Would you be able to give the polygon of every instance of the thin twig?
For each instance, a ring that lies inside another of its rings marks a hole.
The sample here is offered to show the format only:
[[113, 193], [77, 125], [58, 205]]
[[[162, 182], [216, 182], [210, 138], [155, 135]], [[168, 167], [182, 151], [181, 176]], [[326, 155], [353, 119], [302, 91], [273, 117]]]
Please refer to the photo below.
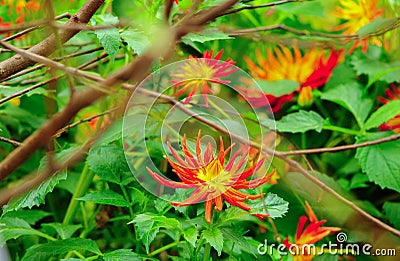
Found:
[[303, 2], [312, 1], [314, 0], [281, 0], [283, 1], [278, 1], [264, 4], [256, 5], [244, 6], [224, 13], [223, 15], [227, 15], [236, 13], [240, 12], [244, 10], [249, 10], [261, 8], [276, 6], [289, 3], [298, 3]]
[[[6, 42], [12, 40], [28, 33], [37, 29], [41, 27], [40, 25], [37, 25], [26, 29], [22, 31], [5, 38], [2, 40]], [[55, 20], [59, 20], [65, 18], [70, 18], [71, 16], [72, 15], [68, 12], [65, 13], [55, 17]], [[47, 24], [46, 22], [42, 24]]]
[[391, 24], [380, 30], [379, 31], [364, 35], [354, 34], [333, 34], [317, 32], [312, 32], [305, 30], [300, 30], [281, 24], [272, 25], [240, 30], [238, 30], [231, 32], [226, 33], [232, 37], [236, 36], [240, 36], [253, 33], [266, 31], [277, 30], [283, 30], [298, 35], [313, 36], [325, 38], [342, 39], [363, 39], [369, 37], [375, 36], [379, 36], [400, 26], [400, 18], [399, 18]]
[[58, 137], [63, 133], [83, 123], [88, 122], [92, 120], [100, 117], [111, 113], [116, 111], [117, 109], [118, 108], [114, 108], [89, 117], [85, 118], [73, 123], [66, 126], [58, 131], [57, 132], [57, 133], [52, 136], [54, 137]]
[[23, 144], [17, 141], [13, 140], [3, 137], [0, 136], [0, 141], [8, 143], [16, 147], [21, 146], [19, 145]]
[[390, 136], [372, 141], [365, 142], [357, 144], [346, 145], [329, 148], [323, 148], [309, 149], [299, 150], [284, 152], [277, 152], [279, 155], [284, 156], [294, 155], [305, 154], [317, 154], [331, 152], [336, 152], [340, 151], [349, 150], [375, 145], [388, 142], [393, 141], [400, 139], [400, 134]]

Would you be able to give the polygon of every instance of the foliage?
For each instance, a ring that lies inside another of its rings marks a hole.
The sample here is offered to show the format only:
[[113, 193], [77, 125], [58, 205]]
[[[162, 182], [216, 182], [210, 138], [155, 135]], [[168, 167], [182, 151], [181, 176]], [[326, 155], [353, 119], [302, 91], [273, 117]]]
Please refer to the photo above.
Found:
[[[1, 191], [0, 243], [8, 248], [12, 260], [311, 260], [314, 254], [298, 255], [288, 252], [290, 245], [337, 243], [372, 244], [375, 248], [395, 249], [400, 243], [400, 135], [400, 69], [398, 1], [331, 0], [291, 1], [238, 1], [231, 6], [213, 13], [224, 1], [161, 1], [97, 0], [83, 1], [8, 0], [0, 2], [0, 164]], [[39, 43], [43, 48], [38, 54], [43, 56], [41, 61], [30, 52], [20, 53], [38, 62], [9, 75], [11, 61], [25, 60], [20, 57], [12, 58], [17, 46], [20, 52]], [[68, 15], [53, 21], [53, 16], [79, 13], [86, 3], [103, 2], [85, 24]], [[344, 253], [333, 255], [326, 253], [313, 259], [344, 260], [365, 260], [366, 254]], [[50, 40], [43, 40], [52, 33], [54, 37], [54, 52], [48, 54]], [[349, 237], [345, 243], [334, 236], [339, 230]], [[15, 169], [8, 170], [10, 158], [17, 162]], [[69, 18], [76, 27], [63, 30]], [[65, 34], [73, 31], [77, 33], [66, 42]]]

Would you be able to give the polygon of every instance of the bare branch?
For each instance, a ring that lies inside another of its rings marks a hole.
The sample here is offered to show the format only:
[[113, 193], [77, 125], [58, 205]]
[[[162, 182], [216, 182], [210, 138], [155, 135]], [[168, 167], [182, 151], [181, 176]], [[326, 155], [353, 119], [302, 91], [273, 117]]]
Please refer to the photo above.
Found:
[[23, 144], [17, 141], [13, 140], [3, 137], [0, 136], [0, 141], [8, 143], [16, 147], [21, 146], [19, 145]]
[[279, 155], [284, 156], [294, 155], [307, 154], [317, 154], [331, 152], [336, 152], [340, 151], [349, 150], [375, 145], [388, 142], [393, 141], [400, 139], [400, 134], [396, 134], [391, 136], [372, 141], [365, 142], [357, 144], [346, 145], [329, 148], [321, 148], [311, 149], [299, 150], [284, 152], [277, 152]]
[[224, 13], [223, 15], [227, 15], [236, 13], [240, 12], [244, 10], [251, 10], [261, 8], [276, 6], [289, 3], [298, 3], [303, 2], [312, 1], [314, 0], [280, 0], [282, 1], [278, 1], [264, 4], [259, 5], [255, 5], [245, 6], [232, 10], [229, 11]]

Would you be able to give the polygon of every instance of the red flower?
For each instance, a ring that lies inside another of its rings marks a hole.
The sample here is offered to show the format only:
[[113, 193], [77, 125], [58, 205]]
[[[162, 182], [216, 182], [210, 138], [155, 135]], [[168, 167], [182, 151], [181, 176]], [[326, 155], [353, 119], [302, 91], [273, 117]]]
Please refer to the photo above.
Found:
[[[326, 220], [319, 221], [316, 216], [308, 202], [306, 202], [306, 210], [307, 216], [302, 216], [299, 218], [298, 225], [295, 238], [295, 243], [290, 243], [287, 237], [283, 242], [287, 249], [289, 249], [295, 261], [311, 261], [314, 253], [306, 252], [312, 248], [302, 247], [304, 245], [310, 245], [315, 243], [321, 240], [330, 234], [341, 230], [337, 227], [322, 227], [326, 222]], [[300, 253], [293, 253], [293, 250], [301, 250]], [[308, 220], [309, 222], [308, 226], [305, 226]]]
[[[333, 69], [337, 64], [342, 52], [332, 50], [326, 59], [324, 52], [318, 51], [315, 47], [303, 55], [295, 45], [293, 48], [293, 53], [286, 47], [282, 46], [279, 48], [275, 48], [274, 53], [269, 49], [266, 58], [262, 58], [258, 50], [257, 53], [257, 58], [259, 66], [245, 56], [245, 59], [248, 64], [251, 75], [258, 79], [273, 81], [287, 79], [298, 82], [300, 86], [295, 92], [277, 97], [267, 93], [263, 93], [256, 90], [241, 90], [246, 94], [250, 101], [256, 108], [266, 106], [265, 101], [263, 94], [268, 100], [274, 113], [279, 111], [283, 104], [293, 100], [294, 95], [296, 92], [300, 93], [304, 87], [309, 87], [315, 89], [325, 84], [329, 78]], [[301, 101], [305, 104], [309, 104], [312, 100], [308, 101]]]
[[248, 211], [252, 209], [243, 201], [261, 198], [264, 194], [252, 195], [241, 192], [240, 189], [248, 189], [256, 187], [266, 183], [275, 172], [253, 180], [246, 180], [251, 176], [263, 165], [265, 158], [260, 159], [250, 167], [242, 171], [240, 170], [245, 164], [248, 152], [242, 154], [240, 159], [237, 158], [244, 150], [238, 150], [224, 167], [225, 157], [233, 146], [233, 144], [225, 150], [221, 136], [220, 139], [220, 149], [217, 157], [215, 158], [212, 152], [212, 148], [209, 142], [203, 154], [200, 144], [200, 130], [199, 132], [196, 144], [196, 150], [194, 156], [189, 150], [186, 144], [186, 135], [184, 135], [182, 142], [184, 160], [175, 151], [168, 142], [168, 145], [177, 163], [166, 157], [169, 163], [182, 182], [176, 182], [164, 178], [147, 168], [148, 171], [152, 178], [162, 185], [173, 188], [177, 188], [194, 189], [191, 195], [185, 200], [181, 202], [170, 202], [175, 206], [186, 206], [194, 204], [205, 199], [205, 217], [207, 222], [211, 223], [213, 204], [216, 211], [221, 211], [223, 207], [223, 200], [227, 201], [230, 205], [239, 207]]
[[189, 103], [193, 95], [197, 93], [199, 88], [203, 96], [208, 107], [208, 101], [207, 94], [212, 94], [213, 92], [210, 87], [209, 83], [227, 84], [231, 82], [228, 80], [222, 80], [221, 78], [233, 73], [238, 69], [232, 65], [236, 64], [229, 59], [226, 61], [220, 61], [223, 51], [224, 50], [220, 50], [213, 59], [213, 51], [206, 50], [203, 54], [202, 58], [199, 58], [191, 56], [180, 69], [179, 73], [171, 75], [175, 78], [170, 82], [174, 83], [173, 88], [179, 89], [175, 95], [177, 97], [181, 96], [184, 93], [188, 92], [185, 103]]
[[[385, 90], [385, 94], [387, 98], [382, 97], [378, 97], [378, 100], [384, 104], [388, 103], [392, 100], [399, 100], [400, 98], [400, 86], [396, 86], [393, 82], [389, 88]], [[379, 127], [382, 131], [386, 131], [391, 130], [395, 132], [396, 133], [400, 133], [400, 114], [398, 114], [398, 115], [383, 124]]]

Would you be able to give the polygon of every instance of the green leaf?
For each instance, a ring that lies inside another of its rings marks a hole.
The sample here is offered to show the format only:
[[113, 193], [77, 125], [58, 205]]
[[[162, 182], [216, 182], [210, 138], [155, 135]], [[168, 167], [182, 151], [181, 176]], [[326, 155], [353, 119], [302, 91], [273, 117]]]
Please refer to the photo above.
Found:
[[195, 42], [202, 43], [209, 41], [219, 40], [234, 39], [223, 32], [218, 30], [217, 28], [209, 28], [197, 33], [190, 33], [182, 37], [182, 42], [193, 47], [197, 50], [201, 52], [195, 44], [194, 45]]
[[128, 29], [128, 30], [122, 32], [121, 35], [122, 38], [127, 44], [135, 53], [139, 55], [143, 54], [146, 49], [151, 45], [151, 43], [149, 39], [145, 34], [144, 32], [140, 32], [132, 29]]
[[125, 199], [123, 196], [111, 190], [103, 190], [99, 191], [96, 191], [85, 195], [85, 196], [76, 199], [78, 200], [92, 202], [99, 204], [105, 204], [117, 206], [126, 207], [130, 206], [130, 205]]
[[[383, 188], [386, 187], [400, 192], [400, 162], [398, 158], [400, 154], [400, 140], [388, 142], [365, 147], [358, 148], [355, 156], [359, 161], [363, 171], [368, 175], [370, 181], [374, 182]], [[376, 134], [357, 139], [357, 143], [375, 140], [387, 136], [387, 133], [376, 133]]]
[[372, 100], [364, 97], [361, 87], [358, 83], [354, 82], [348, 82], [350, 83], [340, 85], [333, 89], [331, 89], [326, 92], [322, 94], [321, 98], [335, 103], [345, 108], [351, 112], [354, 116], [361, 129], [363, 124], [371, 109], [373, 104]]
[[[119, 49], [121, 41], [119, 33], [117, 28], [109, 28], [105, 29], [96, 30], [95, 33], [100, 43], [103, 47], [105, 51], [109, 54], [112, 60], [114, 60], [115, 56]], [[99, 26], [112, 26], [118, 24], [119, 21], [117, 17], [113, 16], [110, 14], [101, 14], [96, 16], [91, 20], [94, 25]]]
[[122, 148], [112, 145], [102, 146], [94, 148], [90, 151], [87, 160], [90, 169], [96, 173], [101, 179], [111, 182], [119, 184], [123, 183], [124, 180], [128, 178], [132, 178], [132, 175], [127, 164]]
[[[26, 207], [31, 208], [34, 206], [38, 206], [45, 202], [45, 198], [48, 193], [52, 192], [54, 188], [61, 180], [65, 180], [67, 177], [67, 171], [62, 171], [61, 173], [57, 174], [46, 180], [34, 189], [29, 191], [18, 197], [11, 200], [3, 209], [4, 212], [21, 209]], [[57, 161], [61, 160], [65, 161], [67, 160], [76, 153], [77, 147], [73, 147], [60, 152], [55, 155], [56, 162]], [[39, 170], [46, 168], [47, 162], [47, 157], [45, 156], [40, 163]]]
[[400, 229], [400, 218], [399, 220], [400, 214], [400, 203], [396, 202], [385, 202], [383, 206], [383, 209], [386, 215], [389, 220], [395, 227], [395, 228]]
[[368, 75], [369, 80], [367, 86], [371, 86], [375, 82], [379, 80], [389, 83], [400, 81], [400, 75], [398, 72], [400, 69], [400, 62], [398, 61], [388, 62], [384, 62], [379, 60], [379, 56], [373, 52], [371, 47], [372, 51], [368, 50], [369, 51], [365, 54], [361, 52], [355, 54], [351, 58], [351, 63], [358, 74], [364, 74]]
[[44, 228], [50, 228], [57, 232], [58, 235], [63, 239], [71, 238], [71, 237], [78, 229], [82, 227], [82, 225], [68, 225], [60, 223], [46, 223], [41, 225]]
[[90, 239], [78, 238], [69, 238], [71, 239], [60, 240], [38, 245], [34, 245], [27, 250], [21, 261], [42, 260], [49, 260], [49, 257], [67, 253], [71, 251], [88, 251], [98, 255], [102, 254], [94, 241]]
[[18, 218], [23, 220], [27, 222], [28, 224], [33, 225], [37, 222], [45, 217], [53, 215], [51, 213], [40, 210], [31, 210], [19, 209], [21, 210], [11, 211], [5, 213], [4, 212], [2, 217], [13, 218]]
[[309, 130], [314, 130], [318, 132], [321, 132], [323, 126], [325, 121], [319, 114], [313, 111], [307, 111], [301, 110], [298, 112], [292, 113], [283, 117], [282, 119], [276, 122], [276, 129], [280, 132], [287, 132], [296, 133], [300, 132], [303, 133]]
[[187, 241], [194, 247], [196, 247], [196, 243], [198, 238], [198, 232], [197, 228], [193, 225], [190, 226], [183, 230], [183, 235], [186, 241]]
[[379, 17], [374, 20], [360, 28], [357, 33], [362, 37], [366, 36], [370, 34], [376, 33], [384, 29], [387, 29], [389, 26], [398, 22], [398, 18], [383, 18]]
[[20, 236], [31, 235], [43, 236], [43, 233], [39, 231], [32, 228], [31, 227], [27, 222], [19, 218], [4, 217], [0, 219], [0, 246], [4, 245], [7, 240], [20, 238]]
[[213, 227], [203, 231], [202, 234], [206, 241], [217, 251], [219, 256], [221, 255], [221, 253], [223, 246], [224, 239], [222, 233], [219, 228], [215, 227]]
[[274, 96], [279, 97], [284, 95], [293, 93], [295, 91], [299, 88], [299, 83], [291, 80], [279, 80], [275, 81], [257, 80], [257, 82], [262, 90], [267, 94], [270, 94]]
[[251, 208], [251, 214], [269, 214], [270, 217], [273, 218], [283, 217], [287, 212], [289, 203], [275, 194], [271, 193], [268, 193], [266, 197], [264, 199], [260, 199], [257, 201], [252, 201], [249, 205]]
[[131, 249], [120, 249], [112, 252], [106, 253], [103, 255], [104, 261], [124, 261], [128, 260], [133, 261], [141, 261], [142, 259], [135, 253], [133, 253]]
[[143, 213], [145, 214], [140, 214], [135, 217], [132, 221], [135, 225], [136, 229], [144, 244], [148, 253], [151, 242], [152, 242], [159, 231], [160, 228], [168, 228], [173, 230], [177, 230], [181, 231], [180, 222], [174, 218], [169, 218], [152, 213]]
[[[1, 95], [6, 97], [14, 94], [26, 89], [25, 87], [12, 87], [8, 86], [0, 85], [0, 97]], [[36, 94], [43, 95], [47, 96], [49, 93], [49, 91], [43, 88], [36, 88], [19, 97], [21, 97], [25, 95], [29, 97], [30, 96]]]
[[378, 110], [371, 115], [365, 124], [364, 128], [367, 130], [377, 127], [389, 120], [400, 114], [400, 100], [393, 100], [395, 101], [391, 101], [378, 109]]
[[229, 226], [231, 227], [219, 227], [223, 235], [223, 238], [232, 242], [239, 245], [241, 247], [245, 249], [251, 253], [256, 254], [255, 251], [251, 251], [254, 249], [246, 239], [245, 240], [244, 234], [246, 233], [241, 232], [240, 229], [237, 228], [233, 226]]

